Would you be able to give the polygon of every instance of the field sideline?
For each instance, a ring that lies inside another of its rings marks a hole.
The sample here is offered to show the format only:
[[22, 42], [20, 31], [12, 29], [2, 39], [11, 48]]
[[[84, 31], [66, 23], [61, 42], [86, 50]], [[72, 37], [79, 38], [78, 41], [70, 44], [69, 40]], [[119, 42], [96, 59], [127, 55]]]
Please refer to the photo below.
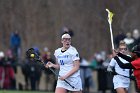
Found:
[[53, 93], [55, 92], [51, 92], [39, 91], [20, 91], [16, 90], [18, 91], [10, 90], [0, 90], [0, 93]]

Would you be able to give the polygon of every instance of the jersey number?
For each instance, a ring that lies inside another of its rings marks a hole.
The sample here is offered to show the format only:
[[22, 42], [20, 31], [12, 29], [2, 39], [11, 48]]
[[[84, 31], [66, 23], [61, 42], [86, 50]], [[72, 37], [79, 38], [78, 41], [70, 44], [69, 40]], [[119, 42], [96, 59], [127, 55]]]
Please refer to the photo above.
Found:
[[60, 60], [60, 64], [63, 65], [64, 65], [64, 64], [63, 60]]

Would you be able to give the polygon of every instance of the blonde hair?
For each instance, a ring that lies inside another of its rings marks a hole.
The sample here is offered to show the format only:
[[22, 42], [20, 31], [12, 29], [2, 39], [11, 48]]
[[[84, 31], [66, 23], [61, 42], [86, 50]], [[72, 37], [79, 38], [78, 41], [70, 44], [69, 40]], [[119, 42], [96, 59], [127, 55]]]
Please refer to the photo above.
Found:
[[122, 40], [119, 42], [119, 46], [126, 46], [127, 47], [126, 43]]

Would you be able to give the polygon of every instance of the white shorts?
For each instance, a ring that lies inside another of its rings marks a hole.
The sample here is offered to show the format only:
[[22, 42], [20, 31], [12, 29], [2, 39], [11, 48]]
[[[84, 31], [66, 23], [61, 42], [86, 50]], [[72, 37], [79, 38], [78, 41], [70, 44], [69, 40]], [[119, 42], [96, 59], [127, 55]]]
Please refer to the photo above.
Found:
[[66, 79], [71, 85], [75, 87], [76, 88], [73, 88], [68, 84], [66, 82], [59, 79], [57, 80], [57, 84], [56, 88], [59, 87], [65, 88], [66, 89], [70, 91], [81, 91], [82, 89], [82, 82], [80, 76], [76, 77], [70, 77]]
[[116, 89], [120, 87], [126, 88], [128, 90], [130, 83], [130, 79], [126, 77], [118, 75], [114, 75], [113, 80], [114, 85], [114, 89]]

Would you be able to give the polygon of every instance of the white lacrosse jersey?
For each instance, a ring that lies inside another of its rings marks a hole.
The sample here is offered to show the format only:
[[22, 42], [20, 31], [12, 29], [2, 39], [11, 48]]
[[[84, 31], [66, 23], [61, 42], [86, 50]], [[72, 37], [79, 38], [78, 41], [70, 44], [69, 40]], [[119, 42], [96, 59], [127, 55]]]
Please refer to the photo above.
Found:
[[[75, 48], [72, 46], [70, 46], [65, 52], [61, 52], [62, 48], [60, 48], [56, 49], [54, 54], [57, 60], [59, 65], [60, 65], [60, 68], [59, 75], [62, 76], [66, 75], [71, 69], [72, 71], [72, 69], [74, 65], [73, 61], [74, 62], [76, 60], [80, 60], [79, 55], [76, 49], [77, 48]], [[69, 77], [75, 77], [80, 76], [80, 70], [79, 70], [71, 76]]]
[[[129, 77], [130, 75], [130, 71], [129, 73], [130, 69], [124, 69], [120, 67], [114, 58], [112, 58], [109, 64], [110, 66], [115, 67], [115, 72], [117, 72], [117, 73], [122, 75], [127, 76]], [[120, 61], [124, 63], [129, 63], [129, 62], [120, 57], [119, 56]]]

